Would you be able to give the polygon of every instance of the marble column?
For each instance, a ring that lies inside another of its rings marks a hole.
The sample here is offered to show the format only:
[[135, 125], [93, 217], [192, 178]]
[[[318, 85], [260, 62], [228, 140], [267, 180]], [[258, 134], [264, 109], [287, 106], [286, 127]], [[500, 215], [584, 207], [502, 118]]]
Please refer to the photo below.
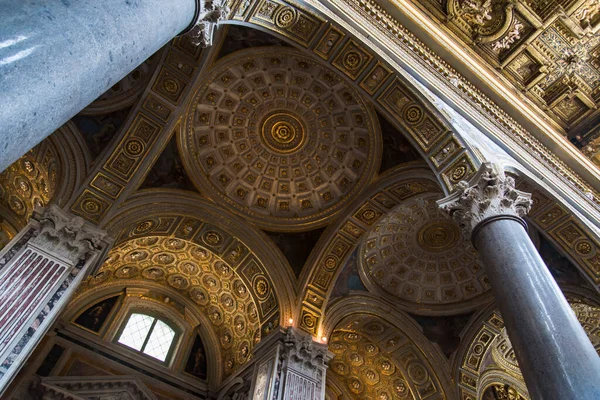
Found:
[[566, 399], [591, 400], [600, 398], [600, 360], [586, 334], [530, 239], [523, 218], [530, 208], [532, 203], [529, 194], [516, 190], [513, 179], [504, 175], [503, 171], [490, 163], [483, 165], [470, 182], [461, 182], [453, 194], [439, 201], [438, 205], [452, 216], [471, 239], [484, 265], [524, 379], [532, 399]]
[[29, 0], [0, 0], [0, 151], [0, 172], [107, 90], [178, 34], [191, 27], [197, 43], [209, 45], [213, 25], [227, 14], [226, 0], [63, 0], [59, 1]]
[[45, 209], [35, 213], [28, 225], [0, 252], [0, 397], [29, 355], [61, 313], [80, 283], [102, 260], [111, 243], [105, 232], [77, 217], [73, 217], [55, 206], [50, 206]]
[[272, 334], [260, 343], [254, 354], [255, 359], [253, 380], [250, 398], [254, 400], [323, 400], [325, 396], [325, 383], [327, 364], [332, 357], [325, 344], [314, 342], [311, 336], [292, 327], [288, 327], [286, 330]]

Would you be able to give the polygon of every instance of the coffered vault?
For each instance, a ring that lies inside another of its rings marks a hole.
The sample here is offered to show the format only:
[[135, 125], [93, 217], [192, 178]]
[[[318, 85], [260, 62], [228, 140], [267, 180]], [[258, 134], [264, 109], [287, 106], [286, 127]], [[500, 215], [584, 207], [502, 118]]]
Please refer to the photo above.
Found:
[[[533, 199], [528, 232], [586, 326], [595, 333], [600, 277], [600, 185], [596, 168], [575, 149], [551, 136], [540, 136], [548, 127], [574, 135], [597, 118], [596, 14], [585, 1], [562, 5], [566, 15], [534, 5], [472, 2], [420, 3], [424, 12], [443, 21], [455, 44], [470, 43], [482, 66], [492, 65], [516, 87], [526, 91], [523, 97], [554, 121], [531, 132], [524, 119], [501, 108], [500, 95], [470, 83], [466, 70], [447, 63], [400, 24], [408, 17], [400, 2], [381, 7], [370, 1], [341, 0], [296, 2], [231, 0], [209, 48], [197, 48], [187, 35], [176, 37], [83, 111], [0, 174], [0, 245], [4, 245], [29, 223], [34, 207], [55, 204], [107, 232], [115, 240], [103, 261], [86, 277], [55, 328], [11, 389], [17, 399], [55, 345], [67, 349], [37, 388], [42, 391], [75, 390], [69, 377], [80, 367], [91, 375], [137, 375], [141, 380], [126, 377], [121, 384], [150, 398], [234, 398], [241, 393], [260, 393], [260, 371], [278, 371], [267, 363], [271, 350], [279, 361], [312, 356], [304, 365], [317, 378], [330, 358], [324, 390], [326, 398], [397, 399], [472, 399], [489, 389], [501, 394], [507, 384], [523, 398], [529, 396], [519, 374], [503, 375], [506, 369], [515, 372], [504, 324], [493, 303], [490, 280], [471, 242], [435, 203], [473, 177], [483, 163], [491, 161]], [[162, 364], [124, 348], [117, 340], [123, 324], [134, 311], [171, 321], [177, 338], [169, 359]], [[206, 349], [208, 374], [190, 373], [202, 364], [199, 349]], [[114, 305], [101, 319], [94, 314], [107, 299]], [[84, 326], [82, 315], [90, 317], [99, 329]], [[560, 51], [566, 39], [572, 52]]]

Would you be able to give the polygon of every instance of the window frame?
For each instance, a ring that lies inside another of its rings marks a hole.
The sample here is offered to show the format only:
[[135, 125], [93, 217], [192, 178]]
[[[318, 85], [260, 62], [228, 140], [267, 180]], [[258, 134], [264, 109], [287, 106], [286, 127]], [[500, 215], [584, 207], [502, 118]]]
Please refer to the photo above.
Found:
[[[160, 313], [149, 310], [145, 310], [134, 308], [129, 308], [125, 316], [122, 320], [117, 330], [112, 342], [119, 346], [124, 348], [135, 354], [158, 363], [166, 365], [170, 365], [173, 356], [176, 351], [179, 340], [181, 336], [181, 331], [177, 325]], [[154, 319], [139, 351], [119, 341], [127, 324], [133, 314], [140, 314], [145, 315]], [[155, 326], [158, 320], [162, 322], [172, 329], [174, 333], [169, 349], [165, 357], [164, 361], [145, 353], [144, 350], [153, 332]]]

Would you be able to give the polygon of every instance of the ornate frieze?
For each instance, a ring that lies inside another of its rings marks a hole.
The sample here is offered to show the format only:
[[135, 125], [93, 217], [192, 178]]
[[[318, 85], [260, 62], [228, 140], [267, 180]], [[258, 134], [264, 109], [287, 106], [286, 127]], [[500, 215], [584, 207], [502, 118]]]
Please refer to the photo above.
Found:
[[514, 179], [506, 175], [496, 166], [490, 163], [484, 163], [469, 182], [463, 181], [459, 182], [454, 193], [438, 202], [440, 208], [454, 218], [461, 228], [466, 237], [470, 237], [472, 232], [479, 223], [491, 217], [507, 215], [523, 218], [529, 211], [532, 205], [531, 194], [525, 193], [515, 189], [515, 183]]

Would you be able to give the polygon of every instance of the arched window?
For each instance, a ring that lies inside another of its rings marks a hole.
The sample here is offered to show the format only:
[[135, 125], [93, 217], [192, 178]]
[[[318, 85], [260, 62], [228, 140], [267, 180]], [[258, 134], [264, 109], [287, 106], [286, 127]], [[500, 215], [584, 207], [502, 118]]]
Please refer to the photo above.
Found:
[[119, 337], [118, 342], [142, 353], [157, 359], [161, 361], [165, 361], [170, 352], [173, 345], [176, 333], [167, 323], [160, 319], [146, 314], [138, 313], [132, 313], [129, 317], [126, 324]]

